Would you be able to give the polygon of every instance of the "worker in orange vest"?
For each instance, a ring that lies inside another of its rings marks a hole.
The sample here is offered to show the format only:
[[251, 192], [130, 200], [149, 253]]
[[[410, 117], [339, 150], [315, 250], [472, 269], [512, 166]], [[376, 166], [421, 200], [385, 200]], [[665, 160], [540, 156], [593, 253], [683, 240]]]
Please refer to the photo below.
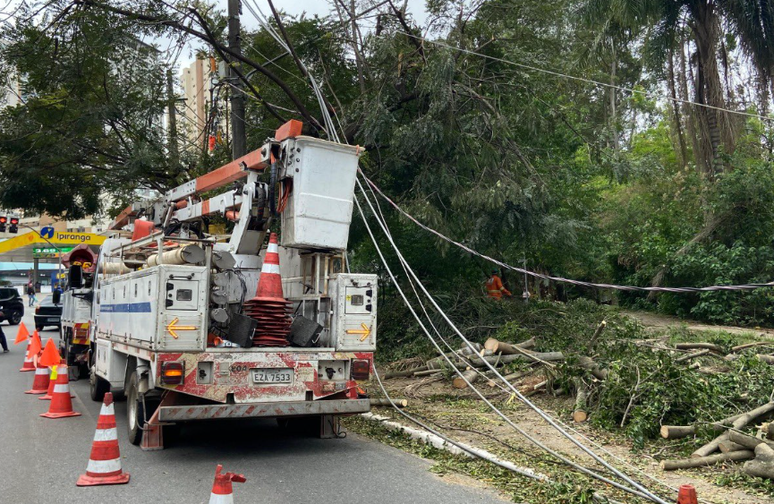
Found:
[[487, 292], [489, 297], [496, 299], [501, 299], [503, 294], [509, 297], [512, 296], [511, 292], [506, 289], [503, 284], [502, 281], [498, 275], [498, 270], [494, 269], [489, 279], [487, 280], [486, 285]]

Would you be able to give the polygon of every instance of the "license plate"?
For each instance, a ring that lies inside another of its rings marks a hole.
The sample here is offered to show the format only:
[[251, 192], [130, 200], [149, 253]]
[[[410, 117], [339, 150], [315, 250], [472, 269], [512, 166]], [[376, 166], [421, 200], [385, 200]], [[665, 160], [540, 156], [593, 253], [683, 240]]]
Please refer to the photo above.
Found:
[[266, 369], [252, 369], [251, 371], [254, 384], [292, 384], [294, 374], [293, 369], [287, 368], [278, 369], [276, 368], [268, 368]]

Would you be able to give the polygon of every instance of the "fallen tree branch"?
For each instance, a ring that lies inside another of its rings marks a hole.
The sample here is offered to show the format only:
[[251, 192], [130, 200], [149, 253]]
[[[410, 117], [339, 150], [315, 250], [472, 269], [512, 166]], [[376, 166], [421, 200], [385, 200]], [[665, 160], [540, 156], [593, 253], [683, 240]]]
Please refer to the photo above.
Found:
[[754, 458], [755, 454], [750, 450], [743, 450], [702, 457], [679, 460], [667, 460], [661, 461], [660, 465], [661, 469], [667, 471], [707, 466], [713, 465], [720, 462], [748, 460]]
[[710, 349], [705, 349], [697, 352], [691, 353], [678, 358], [673, 361], [676, 363], [683, 362], [699, 357], [706, 355], [710, 353]]
[[699, 342], [697, 343], [677, 343], [675, 346], [676, 349], [681, 350], [685, 350], [706, 349], [717, 353], [724, 354], [726, 353], [720, 345], [710, 343], [706, 342]]

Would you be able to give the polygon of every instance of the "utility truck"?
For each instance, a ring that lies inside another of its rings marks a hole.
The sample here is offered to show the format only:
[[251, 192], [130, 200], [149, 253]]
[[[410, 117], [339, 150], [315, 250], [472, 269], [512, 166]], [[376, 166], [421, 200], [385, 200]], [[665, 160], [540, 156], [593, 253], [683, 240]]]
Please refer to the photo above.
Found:
[[[370, 401], [357, 391], [371, 373], [376, 342], [377, 275], [348, 273], [345, 254], [353, 208], [354, 187], [360, 149], [301, 135], [301, 123], [291, 120], [258, 150], [150, 200], [139, 201], [126, 208], [110, 226], [116, 233], [101, 246], [96, 267], [90, 329], [93, 351], [90, 379], [91, 398], [99, 402], [108, 390], [126, 395], [129, 440], [147, 450], [163, 448], [163, 425], [196, 420], [255, 417], [304, 418], [318, 426], [321, 438], [340, 436], [339, 416], [370, 411]], [[208, 222], [219, 216], [231, 223], [228, 236], [208, 233]]]
[[61, 296], [62, 311], [60, 326], [60, 353], [66, 360], [69, 367], [74, 370], [79, 377], [86, 377], [89, 373], [89, 359], [91, 347], [90, 334], [91, 306], [93, 298], [92, 284], [96, 267], [96, 255], [87, 244], [80, 244], [62, 257], [62, 265], [68, 268], [67, 280]]

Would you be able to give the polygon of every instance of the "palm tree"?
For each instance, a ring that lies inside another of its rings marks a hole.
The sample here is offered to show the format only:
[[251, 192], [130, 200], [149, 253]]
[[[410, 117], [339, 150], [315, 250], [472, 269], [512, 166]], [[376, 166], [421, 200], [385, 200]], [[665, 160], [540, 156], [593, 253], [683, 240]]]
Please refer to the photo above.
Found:
[[737, 127], [730, 115], [722, 110], [727, 108], [723, 83], [718, 67], [723, 26], [728, 26], [731, 32], [739, 39], [741, 48], [752, 61], [768, 90], [774, 71], [774, 0], [584, 0], [582, 4], [586, 20], [599, 27], [602, 34], [613, 26], [643, 34], [649, 63], [669, 67], [672, 52], [685, 50], [686, 40], [693, 43], [686, 46], [691, 55], [688, 76], [681, 76], [692, 82], [694, 94], [691, 99], [700, 105], [692, 109], [698, 135], [695, 159], [702, 172], [711, 180], [723, 167], [719, 159], [721, 152], [733, 152]]

